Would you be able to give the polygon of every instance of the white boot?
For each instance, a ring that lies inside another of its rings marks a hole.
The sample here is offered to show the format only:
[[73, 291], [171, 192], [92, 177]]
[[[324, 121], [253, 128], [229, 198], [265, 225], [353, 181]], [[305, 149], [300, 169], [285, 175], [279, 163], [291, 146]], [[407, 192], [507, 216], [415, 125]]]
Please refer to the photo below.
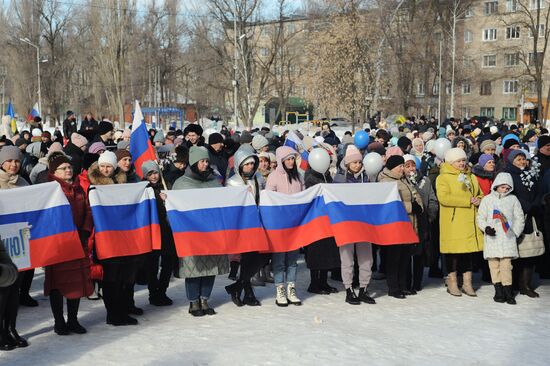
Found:
[[288, 300], [287, 300], [285, 288], [283, 284], [281, 284], [276, 286], [276, 305], [281, 307], [285, 307], [288, 306]]
[[296, 305], [302, 305], [301, 300], [297, 297], [296, 292], [295, 285], [293, 282], [289, 282], [288, 284], [287, 293], [288, 302], [291, 304]]

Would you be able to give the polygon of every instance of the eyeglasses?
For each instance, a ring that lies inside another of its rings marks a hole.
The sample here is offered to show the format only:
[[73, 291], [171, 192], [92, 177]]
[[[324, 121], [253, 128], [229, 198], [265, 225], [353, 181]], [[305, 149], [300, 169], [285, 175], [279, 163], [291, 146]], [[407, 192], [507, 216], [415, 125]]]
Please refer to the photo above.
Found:
[[73, 170], [73, 168], [70, 164], [69, 166], [61, 167], [59, 167], [55, 170]]

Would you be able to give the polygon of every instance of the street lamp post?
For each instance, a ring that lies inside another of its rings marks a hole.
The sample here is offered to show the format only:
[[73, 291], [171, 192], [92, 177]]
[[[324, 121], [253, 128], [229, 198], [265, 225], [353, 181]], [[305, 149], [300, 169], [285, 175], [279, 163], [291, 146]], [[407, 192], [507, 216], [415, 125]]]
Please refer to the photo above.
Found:
[[38, 84], [38, 102], [39, 112], [42, 116], [41, 96], [41, 92], [40, 71], [40, 55], [39, 46], [34, 44], [27, 38], [20, 38], [20, 41], [24, 42], [33, 47], [36, 49], [37, 74]]

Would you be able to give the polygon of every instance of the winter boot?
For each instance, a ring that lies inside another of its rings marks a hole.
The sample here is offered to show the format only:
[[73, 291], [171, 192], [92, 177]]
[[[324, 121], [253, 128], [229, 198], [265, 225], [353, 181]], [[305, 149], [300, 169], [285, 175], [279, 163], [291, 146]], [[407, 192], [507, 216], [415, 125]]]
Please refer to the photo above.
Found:
[[19, 301], [20, 305], [28, 307], [36, 307], [39, 305], [37, 301], [31, 297], [28, 293], [25, 294], [21, 293]]
[[334, 287], [330, 286], [328, 283], [328, 271], [326, 270], [323, 270], [319, 271], [319, 284], [321, 288], [329, 293], [338, 293], [338, 290]]
[[244, 286], [244, 294], [243, 301], [242, 299], [243, 304], [250, 306], [260, 306], [261, 304], [255, 296], [253, 289], [250, 283], [246, 283]]
[[244, 305], [240, 298], [242, 289], [242, 283], [239, 279], [239, 281], [225, 287], [226, 292], [231, 296], [232, 301], [236, 306], [241, 307]]
[[374, 299], [370, 296], [366, 288], [360, 288], [358, 297], [361, 302], [364, 302], [368, 304], [374, 304], [376, 303]]
[[265, 283], [274, 283], [274, 279], [271, 270], [271, 264], [270, 266], [269, 264], [264, 267], [264, 272], [265, 278], [263, 279]]
[[447, 292], [452, 295], [457, 297], [462, 296], [462, 294], [459, 288], [458, 289], [457, 278], [457, 272], [451, 272], [448, 274], [447, 281]]
[[287, 285], [287, 298], [289, 303], [295, 305], [299, 306], [303, 304], [302, 303], [301, 300], [297, 297], [296, 292], [295, 284], [293, 282], [289, 282]]
[[503, 287], [501, 282], [494, 284], [495, 290], [495, 294], [493, 298], [494, 301], [498, 303], [503, 303], [506, 301], [506, 297], [504, 292], [504, 288]]
[[350, 304], [353, 305], [360, 305], [361, 301], [357, 296], [354, 291], [352, 287], [351, 287], [347, 289], [346, 290], [346, 295], [345, 302]]
[[330, 294], [330, 293], [321, 287], [320, 272], [319, 270], [310, 270], [310, 275], [311, 281], [309, 286], [308, 287], [307, 292], [315, 294], [326, 295]]
[[201, 298], [200, 301], [200, 305], [201, 309], [205, 315], [215, 315], [216, 313], [214, 309], [210, 307], [209, 306], [207, 299], [203, 298]]
[[266, 285], [264, 279], [263, 281], [261, 272], [262, 271], [264, 270], [260, 270], [260, 271], [255, 274], [254, 275], [251, 279], [250, 281], [252, 286], [259, 287], [263, 287]]
[[507, 286], [503, 286], [504, 290], [504, 294], [506, 301], [507, 304], [514, 305], [516, 304], [516, 300], [515, 300], [511, 284]]
[[158, 306], [169, 306], [173, 304], [173, 301], [168, 297], [167, 297], [166, 293], [160, 290], [156, 290], [154, 293], [150, 294], [149, 298], [149, 302], [151, 305]]
[[203, 316], [205, 315], [201, 307], [199, 300], [196, 300], [190, 303], [189, 312], [192, 316], [197, 317]]
[[519, 286], [520, 294], [525, 295], [532, 298], [538, 298], [539, 294], [532, 289], [531, 286], [532, 276], [533, 272], [533, 268], [531, 267], [524, 267], [520, 275], [519, 282]]
[[472, 297], [476, 297], [477, 295], [472, 285], [472, 273], [473, 272], [469, 271], [463, 273], [463, 282], [462, 291], [467, 295]]
[[281, 284], [276, 286], [276, 305], [281, 307], [285, 307], [288, 306], [288, 300], [287, 298], [285, 289], [284, 284]]
[[9, 334], [7, 327], [5, 326], [5, 322], [7, 322], [3, 319], [0, 319], [0, 351], [8, 351], [12, 350], [16, 348], [16, 344], [14, 340]]
[[228, 276], [229, 279], [233, 281], [235, 281], [237, 280], [237, 276], [240, 263], [236, 261], [231, 261], [230, 264], [230, 272]]
[[80, 301], [80, 299], [67, 299], [67, 308], [68, 316], [67, 327], [70, 332], [78, 334], [84, 334], [87, 332], [85, 328], [80, 325], [77, 319], [78, 310]]

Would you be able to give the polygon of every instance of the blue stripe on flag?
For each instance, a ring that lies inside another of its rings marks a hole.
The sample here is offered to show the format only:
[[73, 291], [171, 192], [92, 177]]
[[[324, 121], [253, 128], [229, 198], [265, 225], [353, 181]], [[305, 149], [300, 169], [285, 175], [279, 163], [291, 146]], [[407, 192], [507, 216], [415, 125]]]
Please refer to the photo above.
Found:
[[137, 229], [155, 224], [159, 224], [156, 208], [156, 204], [154, 200], [145, 200], [139, 203], [134, 204], [107, 206], [96, 205], [91, 207], [93, 213], [95, 232], [112, 231], [125, 231]]
[[252, 205], [248, 206], [236, 206], [209, 208], [186, 211], [182, 211], [172, 210], [168, 211], [168, 215], [173, 233], [190, 232], [212, 232], [228, 230], [241, 230], [253, 228], [261, 228], [261, 224], [257, 207]]
[[145, 123], [141, 123], [135, 131], [131, 133], [130, 146], [130, 152], [132, 156], [132, 160], [135, 161], [142, 155], [147, 152], [148, 148], [148, 143], [150, 143], [148, 134]]
[[73, 224], [72, 212], [69, 205], [63, 205], [41, 210], [24, 212], [20, 213], [15, 213], [0, 215], [0, 225], [21, 222], [27, 222], [32, 225], [31, 232], [31, 240], [38, 239], [58, 234], [75, 231], [76, 229]]
[[260, 212], [263, 224], [266, 230], [276, 230], [292, 228], [304, 225], [317, 218], [327, 215], [327, 212], [323, 197], [317, 196], [310, 202], [302, 204], [295, 204], [279, 206], [260, 206]]
[[402, 202], [400, 201], [394, 201], [382, 204], [349, 205], [339, 202], [334, 201], [327, 204], [327, 209], [331, 223], [331, 224], [335, 224], [347, 221], [363, 222], [372, 225], [380, 225], [391, 224], [397, 222], [408, 222], [410, 221]]

